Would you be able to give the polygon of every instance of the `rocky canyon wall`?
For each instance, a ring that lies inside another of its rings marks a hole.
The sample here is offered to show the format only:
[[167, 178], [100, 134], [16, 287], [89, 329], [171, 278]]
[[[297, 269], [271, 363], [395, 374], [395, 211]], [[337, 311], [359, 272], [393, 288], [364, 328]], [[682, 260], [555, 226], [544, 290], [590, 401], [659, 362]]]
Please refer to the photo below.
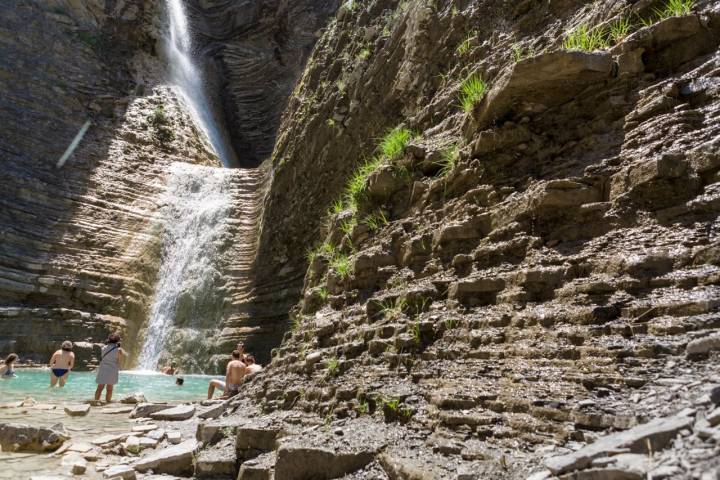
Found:
[[[300, 464], [309, 477], [320, 472], [299, 456], [324, 455], [326, 471], [347, 473], [349, 478], [524, 478], [537, 471], [535, 478], [624, 478], [631, 469], [612, 457], [613, 448], [641, 435], [629, 452], [653, 457], [640, 476], [661, 465], [680, 478], [698, 477], [717, 466], [717, 446], [698, 433], [712, 404], [707, 394], [720, 383], [716, 370], [720, 316], [718, 233], [720, 157], [718, 151], [720, 4], [715, 1], [690, 2], [684, 10], [669, 11], [666, 1], [546, 2], [516, 1], [374, 1], [352, 1], [342, 8], [318, 43], [284, 114], [273, 157], [273, 175], [263, 214], [258, 282], [275, 285], [278, 310], [304, 295], [291, 316], [290, 331], [265, 375], [255, 380], [236, 420], [239, 446], [242, 432], [259, 429], [280, 439], [275, 445], [249, 446], [269, 451], [256, 463], [282, 477]], [[628, 431], [626, 436], [572, 453], [610, 431]], [[636, 431], [631, 428], [662, 416], [672, 416]], [[696, 426], [675, 438], [680, 424]], [[317, 424], [316, 436], [302, 429]], [[362, 441], [352, 441], [357, 431], [365, 432]], [[471, 99], [463, 109], [463, 88]]]

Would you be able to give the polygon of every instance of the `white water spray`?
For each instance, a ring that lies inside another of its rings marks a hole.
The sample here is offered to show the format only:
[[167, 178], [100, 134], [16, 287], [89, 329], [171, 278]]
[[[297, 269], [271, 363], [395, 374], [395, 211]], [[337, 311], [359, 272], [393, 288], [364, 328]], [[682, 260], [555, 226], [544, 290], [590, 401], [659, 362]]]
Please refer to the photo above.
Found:
[[194, 59], [191, 31], [185, 9], [181, 0], [166, 0], [169, 24], [169, 35], [166, 39], [166, 53], [171, 82], [177, 86], [196, 123], [207, 136], [211, 145], [222, 162], [226, 166], [233, 166], [237, 164], [237, 160], [233, 150], [213, 111], [205, 86], [205, 79]]
[[139, 368], [146, 370], [155, 370], [174, 329], [192, 330], [200, 325], [216, 322], [214, 307], [223, 300], [217, 291], [217, 280], [222, 278], [215, 261], [220, 258], [225, 247], [233, 210], [231, 190], [235, 177], [235, 170], [176, 163], [171, 166], [170, 176], [159, 215], [163, 230], [161, 260], [155, 295], [151, 309], [144, 346], [139, 359]]

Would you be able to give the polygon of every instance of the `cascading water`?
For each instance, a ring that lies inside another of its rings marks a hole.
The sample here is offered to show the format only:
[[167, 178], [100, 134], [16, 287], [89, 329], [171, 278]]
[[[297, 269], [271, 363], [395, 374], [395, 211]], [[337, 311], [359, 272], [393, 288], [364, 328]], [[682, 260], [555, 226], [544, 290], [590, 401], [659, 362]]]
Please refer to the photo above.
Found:
[[169, 24], [169, 34], [165, 40], [165, 46], [168, 68], [171, 82], [177, 86], [182, 97], [189, 108], [195, 122], [207, 136], [211, 145], [222, 162], [226, 166], [237, 166], [237, 158], [224, 131], [215, 115], [207, 93], [205, 78], [195, 60], [190, 29], [187, 15], [182, 0], [166, 0]]
[[147, 328], [145, 344], [139, 359], [139, 368], [147, 370], [155, 370], [163, 354], [168, 351], [177, 354], [190, 353], [194, 349], [202, 348], [203, 330], [216, 324], [223, 298], [221, 294], [222, 276], [216, 264], [228, 243], [228, 227], [232, 220], [233, 208], [231, 190], [234, 180], [235, 170], [176, 163], [172, 165], [168, 184], [159, 217], [163, 229], [162, 240], [161, 265], [158, 274], [159, 278]]

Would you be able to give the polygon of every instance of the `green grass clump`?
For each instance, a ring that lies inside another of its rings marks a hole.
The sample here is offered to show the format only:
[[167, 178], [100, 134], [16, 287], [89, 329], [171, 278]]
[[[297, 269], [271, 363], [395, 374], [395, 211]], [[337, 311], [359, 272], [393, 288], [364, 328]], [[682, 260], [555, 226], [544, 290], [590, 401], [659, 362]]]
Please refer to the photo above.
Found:
[[339, 373], [339, 362], [337, 358], [333, 357], [328, 360], [327, 365], [328, 374], [332, 376], [337, 376]]
[[318, 295], [321, 300], [324, 301], [328, 298], [329, 294], [327, 287], [323, 286], [318, 291]]
[[659, 20], [663, 20], [675, 16], [682, 16], [691, 14], [694, 6], [694, 0], [668, 0], [662, 9], [656, 9], [655, 12]]
[[351, 275], [353, 270], [352, 262], [348, 256], [344, 254], [336, 254], [332, 259], [330, 263], [331, 268], [336, 272], [341, 279], [345, 279]]
[[378, 211], [377, 213], [370, 215], [363, 220], [363, 223], [368, 226], [371, 231], [376, 231], [390, 223], [382, 211]]
[[377, 302], [380, 307], [380, 311], [386, 319], [390, 320], [394, 320], [398, 318], [403, 312], [407, 305], [407, 301], [403, 299], [398, 299], [394, 300], [388, 300], [384, 302]]
[[400, 404], [400, 400], [396, 398], [389, 398], [384, 401], [384, 406], [388, 408], [391, 411], [396, 412], [399, 410]]
[[535, 55], [535, 52], [533, 48], [524, 49], [520, 44], [514, 44], [511, 48], [512, 57], [515, 63], [519, 62], [525, 58], [529, 58]]
[[371, 51], [369, 48], [365, 47], [359, 52], [358, 57], [359, 60], [364, 60], [368, 59], [371, 55]]
[[354, 229], [357, 225], [357, 220], [355, 216], [352, 217], [341, 222], [340, 227], [341, 230], [346, 236], [350, 237]]
[[411, 333], [413, 340], [417, 345], [421, 344], [422, 338], [422, 336], [419, 323], [415, 323], [411, 328]]
[[610, 25], [609, 35], [611, 40], [614, 44], [618, 43], [628, 36], [630, 32], [631, 26], [630, 20], [626, 18], [621, 18]]
[[476, 104], [483, 99], [487, 91], [487, 85], [480, 75], [474, 74], [466, 78], [462, 83], [460, 89], [460, 102], [462, 107], [465, 112], [470, 112]]
[[607, 37], [604, 28], [597, 28], [590, 30], [586, 24], [583, 24], [566, 33], [563, 43], [563, 49], [571, 51], [584, 51], [591, 52], [597, 50], [603, 49], [608, 47]]
[[164, 106], [159, 106], [154, 109], [152, 114], [150, 116], [150, 123], [155, 126], [164, 125], [168, 125], [168, 120], [164, 110]]
[[455, 167], [459, 159], [459, 147], [455, 145], [443, 151], [441, 161], [439, 162], [441, 166], [440, 175], [444, 177], [448, 175]]
[[414, 138], [412, 131], [402, 126], [399, 126], [389, 131], [388, 131], [382, 139], [378, 147], [379, 154], [384, 159], [391, 162], [402, 156], [406, 147], [408, 142]]
[[475, 34], [468, 34], [464, 40], [457, 46], [456, 51], [457, 54], [462, 56], [466, 54], [470, 51]]

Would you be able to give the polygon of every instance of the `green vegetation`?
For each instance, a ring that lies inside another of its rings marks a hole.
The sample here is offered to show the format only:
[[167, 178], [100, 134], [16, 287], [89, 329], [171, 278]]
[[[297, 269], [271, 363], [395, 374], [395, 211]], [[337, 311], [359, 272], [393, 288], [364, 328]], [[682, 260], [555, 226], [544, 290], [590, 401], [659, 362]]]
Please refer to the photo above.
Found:
[[366, 47], [360, 51], [358, 55], [358, 59], [362, 60], [366, 60], [367, 59], [371, 56], [371, 52], [370, 48]]
[[327, 365], [328, 374], [331, 376], [337, 376], [339, 373], [339, 362], [337, 358], [333, 357], [328, 360]]
[[459, 148], [456, 144], [443, 151], [442, 156], [440, 163], [441, 167], [439, 174], [444, 177], [448, 175], [455, 167], [459, 159]]
[[300, 330], [299, 329], [301, 325], [301, 319], [299, 315], [297, 315], [292, 318], [291, 325], [291, 330], [294, 331]]
[[629, 19], [625, 18], [621, 18], [610, 25], [609, 35], [611, 40], [613, 44], [617, 44], [629, 35], [631, 26]]
[[379, 145], [378, 149], [381, 156], [384, 160], [391, 162], [402, 156], [406, 147], [408, 142], [415, 137], [410, 130], [401, 126], [399, 126], [386, 133]]
[[450, 330], [456, 328], [458, 324], [458, 322], [456, 319], [448, 318], [444, 320], [444, 325], [446, 330]]
[[308, 251], [306, 256], [309, 263], [312, 263], [316, 258], [321, 256], [328, 259], [332, 259], [335, 255], [336, 249], [330, 242], [325, 242], [316, 248], [316, 249]]
[[398, 298], [394, 300], [387, 300], [383, 302], [377, 302], [380, 307], [380, 311], [386, 319], [390, 320], [394, 320], [398, 318], [403, 312], [407, 305], [407, 300]]
[[384, 400], [384, 407], [393, 412], [397, 412], [399, 410], [400, 404], [400, 400], [396, 398], [389, 398]]
[[369, 413], [369, 405], [367, 401], [363, 401], [359, 403], [357, 410], [358, 414], [363, 415], [365, 415]]
[[463, 56], [469, 52], [472, 46], [472, 43], [477, 34], [471, 33], [466, 36], [466, 38], [456, 47], [456, 53]]
[[526, 58], [529, 58], [535, 55], [535, 51], [531, 48], [525, 49], [519, 44], [515, 44], [511, 47], [512, 57], [516, 63]]
[[327, 287], [323, 286], [321, 287], [320, 287], [318, 291], [318, 295], [320, 298], [320, 299], [324, 301], [328, 299], [329, 293], [327, 289]]
[[346, 235], [350, 237], [354, 229], [357, 225], [357, 220], [355, 216], [354, 216], [341, 222], [340, 227], [341, 231]]
[[368, 226], [369, 229], [374, 232], [385, 226], [387, 226], [389, 223], [386, 217], [383, 212], [379, 210], [377, 213], [370, 215], [363, 220], [363, 223]]
[[344, 254], [339, 253], [331, 259], [330, 265], [333, 270], [339, 275], [342, 280], [348, 277], [352, 274], [353, 268], [352, 262], [348, 256]]
[[572, 30], [566, 33], [563, 43], [563, 48], [566, 50], [585, 51], [589, 52], [609, 47], [604, 28], [596, 28], [591, 30], [586, 24], [581, 24]]
[[170, 142], [174, 141], [175, 136], [172, 130], [168, 126], [170, 123], [168, 118], [165, 113], [163, 106], [157, 106], [150, 115], [148, 121], [154, 128], [154, 135], [161, 147], [166, 148]]
[[463, 81], [460, 88], [460, 102], [462, 107], [465, 112], [470, 112], [476, 104], [484, 98], [487, 90], [487, 85], [480, 75], [472, 74]]
[[419, 323], [414, 323], [411, 328], [411, 334], [415, 343], [419, 345], [422, 343], [422, 336]]
[[656, 9], [655, 13], [659, 20], [663, 20], [675, 16], [682, 16], [691, 14], [694, 6], [694, 0], [668, 0], [662, 9]]

